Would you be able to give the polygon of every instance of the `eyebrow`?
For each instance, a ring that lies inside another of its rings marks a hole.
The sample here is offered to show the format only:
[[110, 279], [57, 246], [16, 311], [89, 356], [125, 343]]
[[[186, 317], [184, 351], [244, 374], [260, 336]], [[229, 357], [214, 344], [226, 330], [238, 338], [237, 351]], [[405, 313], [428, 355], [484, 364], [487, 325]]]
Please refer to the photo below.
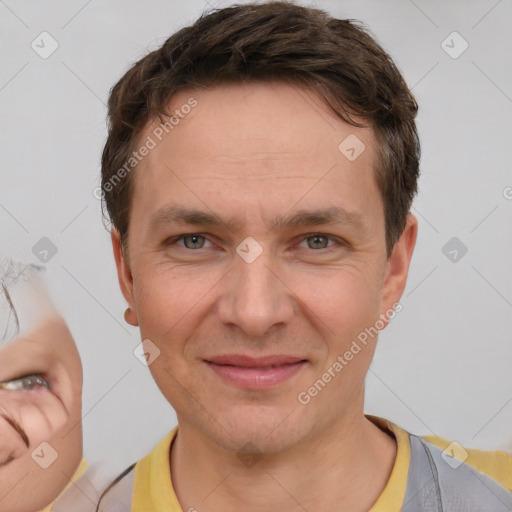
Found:
[[[367, 226], [360, 213], [348, 210], [342, 207], [331, 207], [322, 209], [308, 210], [299, 210], [292, 214], [285, 216], [279, 216], [273, 219], [270, 225], [271, 230], [278, 231], [288, 227], [319, 225], [345, 224], [352, 225], [362, 230]], [[221, 227], [233, 232], [241, 231], [242, 223], [234, 219], [225, 219], [211, 212], [175, 205], [169, 205], [153, 213], [150, 217], [149, 223], [151, 230], [170, 224], [205, 226]]]
[[4, 418], [7, 422], [20, 436], [27, 448], [29, 448], [30, 443], [27, 435], [24, 430], [14, 419], [9, 417], [5, 414], [0, 412], [0, 416]]

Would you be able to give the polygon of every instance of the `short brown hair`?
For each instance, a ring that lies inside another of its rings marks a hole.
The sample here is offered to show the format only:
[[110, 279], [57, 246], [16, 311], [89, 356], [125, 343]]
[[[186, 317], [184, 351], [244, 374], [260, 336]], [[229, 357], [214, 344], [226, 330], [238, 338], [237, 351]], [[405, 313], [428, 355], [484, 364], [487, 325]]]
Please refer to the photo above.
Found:
[[360, 21], [336, 19], [321, 10], [282, 1], [271, 1], [263, 4], [239, 4], [205, 13], [192, 25], [183, 28], [167, 39], [163, 45], [136, 62], [112, 88], [108, 103], [108, 135], [102, 156], [101, 182], [103, 199], [112, 225], [119, 230], [123, 246], [126, 250], [132, 181], [129, 175], [112, 186], [112, 180], [132, 155], [139, 136], [149, 121], [169, 115], [166, 110], [173, 95], [182, 89], [203, 88], [215, 85], [261, 81], [281, 81], [309, 88], [317, 92], [339, 118], [353, 126], [369, 126], [373, 128], [378, 144], [378, 163], [375, 172], [377, 185], [383, 198], [387, 257], [402, 232], [416, 192], [419, 173], [420, 146], [415, 123], [417, 103], [391, 58], [370, 35]]

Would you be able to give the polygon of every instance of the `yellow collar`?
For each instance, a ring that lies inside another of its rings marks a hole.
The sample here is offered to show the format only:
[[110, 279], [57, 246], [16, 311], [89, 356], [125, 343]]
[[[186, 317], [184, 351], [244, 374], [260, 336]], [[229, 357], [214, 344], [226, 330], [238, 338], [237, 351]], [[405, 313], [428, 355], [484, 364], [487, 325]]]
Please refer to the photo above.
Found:
[[154, 449], [152, 452], [138, 462], [135, 467], [133, 499], [132, 504], [132, 510], [150, 510], [153, 512], [183, 512], [178, 501], [172, 485], [169, 461], [170, 448], [178, 430], [177, 426], [166, 435]]
[[[132, 510], [150, 510], [154, 512], [182, 512], [181, 508], [173, 488], [170, 470], [169, 459], [170, 447], [176, 436], [178, 430], [178, 425], [164, 437], [152, 452], [138, 462], [135, 467], [133, 501]], [[389, 421], [375, 416], [366, 415], [367, 418], [383, 430], [393, 435], [397, 442], [397, 454], [390, 477], [383, 491], [369, 512], [388, 512], [392, 510], [400, 510], [405, 495], [410, 456], [408, 432]]]
[[387, 512], [401, 509], [405, 495], [407, 483], [407, 478], [410, 461], [410, 454], [409, 433], [395, 424], [383, 418], [370, 415], [364, 415], [382, 430], [387, 432], [395, 437], [397, 445], [396, 457], [391, 474], [385, 487], [378, 499], [369, 512]]

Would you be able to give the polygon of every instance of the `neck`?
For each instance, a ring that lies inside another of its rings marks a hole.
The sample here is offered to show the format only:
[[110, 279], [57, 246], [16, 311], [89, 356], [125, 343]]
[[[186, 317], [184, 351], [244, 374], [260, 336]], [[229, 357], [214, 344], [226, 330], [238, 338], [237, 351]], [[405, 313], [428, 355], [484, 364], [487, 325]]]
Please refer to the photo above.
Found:
[[379, 497], [389, 479], [396, 455], [396, 441], [361, 414], [357, 417], [335, 424], [320, 437], [311, 438], [283, 453], [263, 456], [254, 463], [244, 464], [236, 454], [219, 447], [202, 433], [181, 423], [170, 453], [171, 472], [174, 490], [183, 510], [210, 512], [221, 510], [225, 512], [283, 510], [295, 512], [333, 510], [340, 512], [367, 512]]

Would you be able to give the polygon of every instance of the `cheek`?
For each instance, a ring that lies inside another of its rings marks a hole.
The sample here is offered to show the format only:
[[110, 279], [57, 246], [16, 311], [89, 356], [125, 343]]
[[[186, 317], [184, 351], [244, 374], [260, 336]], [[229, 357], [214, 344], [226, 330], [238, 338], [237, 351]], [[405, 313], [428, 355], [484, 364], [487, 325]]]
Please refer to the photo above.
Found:
[[[49, 390], [39, 390], [35, 391], [9, 391], [3, 392], [4, 398], [0, 397], [0, 410], [7, 412], [10, 417], [14, 418], [23, 429], [29, 440], [31, 446], [37, 446], [42, 442], [49, 439], [53, 436], [65, 425], [69, 418], [61, 402]], [[10, 392], [13, 396], [6, 396]]]
[[54, 436], [67, 422], [68, 416], [62, 405], [54, 396], [45, 399], [43, 403], [27, 403], [20, 412], [22, 422], [30, 439], [31, 443], [37, 446], [42, 442]]
[[[152, 265], [147, 267], [140, 275], [134, 275], [134, 293], [141, 335], [145, 339], [149, 339], [162, 346], [165, 339], [165, 347], [161, 346], [158, 348], [169, 350], [179, 350], [179, 340], [184, 339], [190, 329], [191, 318], [193, 324], [197, 326], [197, 315], [201, 308], [201, 301], [207, 299], [206, 293], [213, 287], [215, 282], [211, 277], [212, 273], [202, 272], [198, 276], [189, 271], [185, 275], [177, 267]], [[174, 341], [171, 346], [170, 340]]]
[[351, 266], [347, 265], [332, 270], [332, 272], [318, 272], [306, 279], [302, 276], [295, 283], [292, 288], [296, 294], [312, 313], [322, 321], [323, 328], [329, 338], [346, 341], [368, 326], [373, 324], [378, 316], [380, 302], [379, 293], [372, 269], [366, 266]]
[[329, 383], [325, 392], [319, 393], [323, 397], [314, 400], [317, 407], [328, 407], [333, 399], [348, 401], [359, 393], [375, 351], [376, 331], [372, 329], [379, 314], [379, 295], [371, 276], [370, 269], [352, 268], [341, 269], [324, 279], [317, 278], [315, 284], [320, 286], [301, 286], [300, 296], [308, 298], [305, 302], [314, 314], [311, 319], [316, 322], [316, 328], [323, 338], [319, 343], [323, 343], [326, 351], [315, 370], [314, 378], [310, 379], [311, 387], [319, 379], [325, 378]]
[[8, 423], [2, 418], [0, 418], [0, 462], [2, 462], [12, 455], [12, 456], [16, 458], [23, 454], [27, 449], [20, 437]]

